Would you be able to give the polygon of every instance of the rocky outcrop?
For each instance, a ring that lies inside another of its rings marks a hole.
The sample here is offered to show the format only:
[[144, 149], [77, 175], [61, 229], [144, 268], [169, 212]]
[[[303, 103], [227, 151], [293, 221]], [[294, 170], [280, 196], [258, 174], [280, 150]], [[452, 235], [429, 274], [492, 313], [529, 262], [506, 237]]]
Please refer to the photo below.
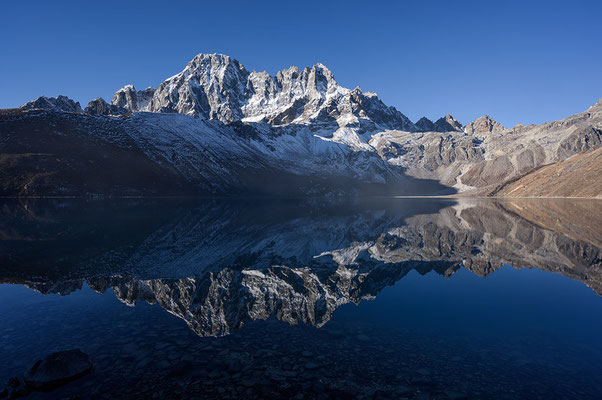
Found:
[[31, 369], [25, 374], [24, 379], [25, 385], [28, 390], [39, 391], [49, 391], [79, 378], [89, 373], [92, 369], [93, 365], [89, 356], [78, 349], [53, 353], [41, 360], [37, 361]]
[[434, 131], [439, 132], [445, 132], [462, 131], [462, 124], [454, 118], [449, 114], [437, 120], [434, 124]]
[[41, 96], [34, 100], [24, 104], [19, 108], [30, 109], [42, 109], [74, 113], [83, 113], [79, 102], [75, 102], [66, 96], [59, 95], [58, 97], [49, 97]]
[[155, 92], [155, 88], [149, 87], [140, 91], [136, 91], [135, 87], [131, 84], [123, 87], [116, 92], [113, 97], [110, 104], [115, 107], [126, 110], [130, 112], [148, 111], [149, 104]]
[[147, 87], [146, 89], [137, 91], [137, 110], [140, 111], [146, 111], [149, 109], [149, 105], [153, 97], [156, 90], [155, 88], [151, 87]]
[[104, 99], [100, 98], [96, 98], [89, 103], [84, 110], [84, 113], [100, 116], [103, 115], [122, 115], [127, 113], [129, 111], [124, 108], [108, 104]]
[[505, 128], [501, 124], [497, 122], [487, 115], [485, 115], [473, 121], [466, 125], [464, 131], [469, 134], [478, 134], [499, 133], [504, 132]]

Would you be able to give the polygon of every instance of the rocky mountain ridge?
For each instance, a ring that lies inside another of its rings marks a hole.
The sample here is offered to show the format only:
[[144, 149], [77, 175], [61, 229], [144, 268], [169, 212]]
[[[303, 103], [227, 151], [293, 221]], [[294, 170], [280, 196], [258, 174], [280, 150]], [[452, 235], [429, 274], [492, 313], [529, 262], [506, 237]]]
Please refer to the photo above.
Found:
[[[153, 94], [149, 103], [135, 105], [133, 101], [126, 106], [131, 111], [172, 112], [219, 120], [227, 124], [238, 121], [267, 123], [276, 126], [294, 124], [319, 123], [323, 124], [336, 123], [340, 127], [365, 125], [369, 128], [376, 124], [392, 129], [415, 130], [414, 125], [402, 114], [393, 108], [385, 106], [374, 94], [362, 91], [358, 88], [351, 90], [341, 87], [335, 80], [331, 71], [322, 64], [304, 68], [292, 67], [278, 72], [274, 77], [264, 72], [249, 72], [236, 60], [222, 54], [200, 54], [191, 60], [183, 71], [161, 83]], [[116, 93], [112, 103], [124, 107], [124, 102], [117, 99], [120, 93], [133, 91], [133, 86], [127, 86]]]
[[49, 97], [41, 96], [33, 100], [22, 105], [20, 108], [27, 109], [42, 109], [60, 111], [75, 113], [83, 113], [79, 102], [76, 102], [66, 96], [59, 95], [58, 97]]
[[[464, 126], [449, 114], [433, 123], [424, 117], [415, 124], [397, 110], [382, 103], [375, 94], [357, 88], [352, 90], [340, 86], [329, 69], [320, 64], [302, 69], [292, 67], [271, 76], [265, 72], [249, 72], [236, 60], [220, 54], [199, 54], [178, 74], [166, 80], [157, 89], [149, 88], [139, 92], [130, 84], [116, 92], [110, 104], [99, 98], [92, 101], [84, 111], [67, 98], [41, 98], [26, 104], [21, 111], [4, 112], [0, 117], [3, 139], [0, 143], [0, 161], [15, 171], [28, 170], [11, 174], [0, 187], [6, 195], [83, 195], [92, 190], [103, 195], [108, 184], [96, 189], [79, 187], [73, 181], [86, 179], [62, 176], [70, 166], [40, 171], [40, 165], [55, 164], [62, 158], [51, 157], [52, 161], [32, 160], [49, 157], [32, 151], [37, 145], [24, 143], [33, 125], [57, 123], [72, 130], [86, 131], [79, 139], [108, 142], [120, 150], [125, 143], [131, 144], [165, 175], [175, 174], [191, 194], [220, 194], [253, 193], [307, 195], [330, 193], [379, 194], [446, 194], [489, 195], [500, 192], [498, 187], [547, 165], [599, 147], [602, 142], [602, 105], [595, 105], [585, 112], [552, 123], [514, 127], [509, 131], [486, 115]], [[163, 187], [126, 188], [127, 193], [162, 193]], [[61, 141], [69, 132], [46, 129], [42, 136], [58, 134]], [[10, 133], [18, 131], [29, 132], [17, 137]], [[111, 159], [103, 159], [100, 164], [112, 163]], [[267, 191], [264, 182], [273, 183]], [[14, 141], [24, 142], [16, 147]]]
[[[98, 115], [121, 115], [131, 112], [177, 113], [219, 120], [225, 123], [240, 122], [265, 122], [271, 125], [283, 125], [295, 123], [337, 122], [340, 127], [365, 124], [367, 129], [374, 129], [376, 124], [382, 129], [394, 129], [406, 131], [439, 132], [462, 131], [463, 125], [449, 114], [433, 122], [424, 117], [415, 124], [394, 108], [384, 105], [373, 92], [363, 92], [359, 87], [352, 90], [341, 87], [336, 81], [331, 71], [321, 63], [301, 69], [295, 66], [278, 72], [274, 77], [265, 72], [248, 71], [236, 60], [221, 54], [200, 54], [191, 60], [183, 71], [160, 84], [157, 89], [151, 87], [137, 91], [133, 85], [129, 84], [116, 91], [108, 107], [99, 105], [101, 98], [93, 99], [83, 112]], [[70, 112], [82, 112], [76, 108], [64, 106], [62, 102], [43, 96], [33, 101], [25, 104], [21, 108], [36, 108]]]
[[[407, 174], [416, 178], [433, 179], [467, 194], [486, 195], [496, 194], [498, 187], [528, 174], [544, 166], [564, 160], [574, 155], [599, 148], [602, 143], [602, 107], [599, 102], [586, 111], [566, 118], [562, 120], [539, 125], [519, 126], [507, 131], [495, 133], [487, 128], [483, 131], [466, 132], [428, 133], [412, 133], [397, 131], [384, 131], [373, 135], [369, 142], [389, 163], [402, 166]], [[545, 198], [551, 188], [540, 191]], [[490, 129], [497, 129], [492, 124]]]

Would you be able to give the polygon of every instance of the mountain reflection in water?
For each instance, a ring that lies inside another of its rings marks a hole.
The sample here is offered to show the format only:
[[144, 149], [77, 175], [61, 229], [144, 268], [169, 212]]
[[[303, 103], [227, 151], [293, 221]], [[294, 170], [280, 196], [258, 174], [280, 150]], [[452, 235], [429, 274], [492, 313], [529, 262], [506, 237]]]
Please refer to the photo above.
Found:
[[273, 317], [292, 324], [326, 325], [340, 306], [375, 298], [385, 287], [393, 285], [414, 269], [424, 275], [431, 271], [449, 277], [464, 268], [483, 278], [508, 264], [516, 268], [531, 268], [558, 273], [584, 284], [602, 296], [602, 203], [598, 201], [538, 200], [374, 200], [351, 202], [326, 202], [250, 200], [246, 202], [207, 201], [203, 203], [169, 200], [85, 201], [65, 200], [4, 203], [0, 225], [0, 276], [3, 282], [22, 284], [44, 294], [55, 293], [67, 295], [87, 285], [101, 294], [110, 288], [119, 300], [130, 306], [142, 301], [158, 305], [182, 319], [198, 336], [224, 336], [252, 321]]

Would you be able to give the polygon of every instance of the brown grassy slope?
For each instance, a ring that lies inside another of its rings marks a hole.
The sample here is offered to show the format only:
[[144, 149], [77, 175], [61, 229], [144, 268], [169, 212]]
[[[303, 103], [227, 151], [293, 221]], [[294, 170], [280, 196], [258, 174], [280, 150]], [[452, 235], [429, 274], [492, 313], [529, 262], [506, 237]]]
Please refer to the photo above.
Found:
[[506, 184], [494, 193], [498, 197], [575, 197], [602, 198], [602, 147], [585, 153], [578, 154], [565, 160], [543, 167], [526, 175], [515, 181]]

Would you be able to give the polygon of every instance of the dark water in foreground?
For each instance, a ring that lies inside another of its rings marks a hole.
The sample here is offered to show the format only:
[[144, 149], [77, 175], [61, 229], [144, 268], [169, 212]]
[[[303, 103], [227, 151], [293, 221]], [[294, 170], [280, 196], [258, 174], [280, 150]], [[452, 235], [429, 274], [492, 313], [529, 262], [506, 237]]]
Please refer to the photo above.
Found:
[[29, 393], [28, 398], [309, 398], [514, 399], [602, 399], [602, 201], [533, 200], [497, 201], [473, 200], [375, 199], [349, 202], [297, 201], [219, 201], [149, 200], [89, 201], [63, 200], [0, 203], [0, 386], [12, 376], [20, 376], [39, 359], [55, 351], [79, 348], [92, 357], [93, 372], [50, 393]]

